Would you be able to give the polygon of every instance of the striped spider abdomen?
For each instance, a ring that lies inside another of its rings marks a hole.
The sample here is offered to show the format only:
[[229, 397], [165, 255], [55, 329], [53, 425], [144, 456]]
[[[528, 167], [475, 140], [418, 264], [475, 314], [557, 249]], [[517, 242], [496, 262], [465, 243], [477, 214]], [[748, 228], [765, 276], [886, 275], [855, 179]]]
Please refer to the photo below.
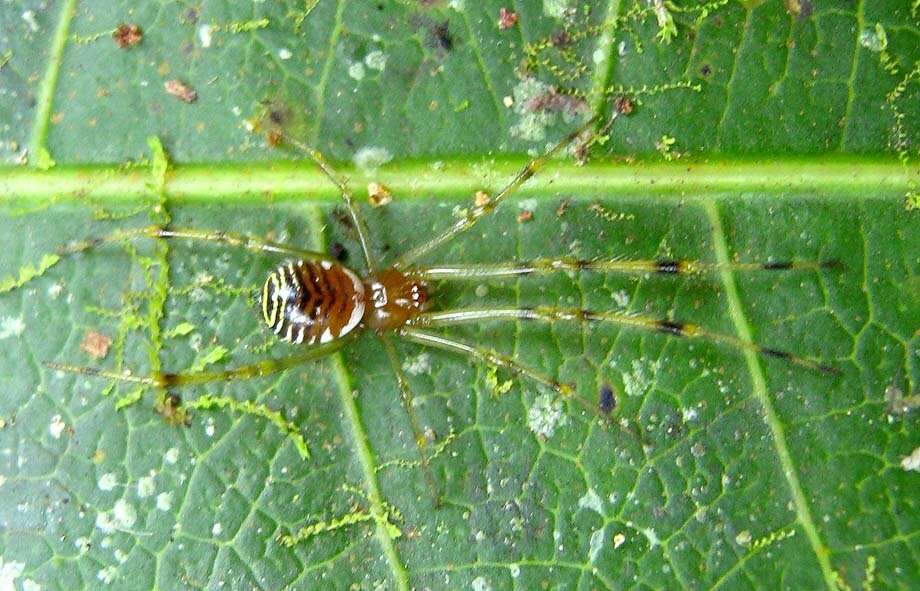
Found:
[[325, 260], [315, 261], [298, 260], [281, 265], [269, 274], [261, 290], [261, 309], [264, 322], [279, 338], [290, 343], [310, 345], [329, 342], [347, 334], [359, 326], [365, 311], [365, 290], [361, 279], [353, 272], [342, 265]]

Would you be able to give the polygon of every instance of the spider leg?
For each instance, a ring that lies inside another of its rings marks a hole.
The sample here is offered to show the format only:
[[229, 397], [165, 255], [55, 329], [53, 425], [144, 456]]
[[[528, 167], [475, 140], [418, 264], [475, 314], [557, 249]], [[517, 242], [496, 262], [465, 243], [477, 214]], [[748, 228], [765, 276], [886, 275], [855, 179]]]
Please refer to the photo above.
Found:
[[355, 228], [366, 264], [370, 273], [378, 270], [378, 260], [370, 248], [369, 235], [365, 222], [345, 180], [337, 173], [319, 151], [285, 134], [281, 134], [287, 142], [308, 156], [320, 169], [331, 182], [338, 188]]
[[157, 388], [170, 388], [240, 379], [249, 379], [273, 374], [331, 354], [341, 348], [354, 333], [324, 344], [309, 347], [291, 356], [275, 359], [269, 359], [226, 370], [177, 373], [158, 373], [140, 376], [92, 367], [61, 364], [53, 362], [44, 362], [43, 365], [49, 369], [137, 384]]
[[405, 267], [415, 260], [446, 243], [459, 234], [471, 228], [482, 217], [490, 213], [504, 200], [538, 172], [550, 159], [569, 145], [586, 131], [593, 127], [596, 121], [596, 117], [592, 117], [588, 122], [569, 134], [542, 155], [528, 162], [515, 176], [496, 196], [486, 203], [473, 207], [467, 215], [430, 240], [413, 248], [399, 257], [394, 264], [395, 269]]
[[698, 339], [721, 343], [740, 350], [750, 350], [764, 357], [771, 357], [826, 374], [840, 374], [840, 369], [784, 351], [767, 347], [729, 335], [708, 330], [698, 325], [672, 320], [619, 312], [538, 306], [530, 308], [506, 308], [462, 309], [423, 313], [408, 322], [409, 326], [442, 327], [488, 321], [511, 320], [534, 320], [553, 323], [558, 321], [607, 323], [630, 328], [663, 333], [672, 336]]
[[741, 271], [767, 271], [831, 269], [840, 267], [839, 261], [806, 261], [802, 260], [730, 263], [725, 265], [692, 260], [658, 259], [579, 259], [571, 257], [541, 258], [522, 261], [457, 265], [441, 265], [407, 268], [406, 273], [423, 280], [467, 280], [480, 279], [485, 280], [533, 275], [538, 276], [562, 271], [573, 272], [589, 271], [602, 273], [684, 275], [715, 273], [722, 270]]
[[61, 247], [55, 252], [59, 256], [67, 256], [83, 252], [108, 244], [148, 238], [184, 239], [215, 242], [256, 252], [265, 252], [285, 255], [305, 260], [332, 260], [329, 255], [283, 243], [265, 240], [252, 235], [240, 234], [222, 231], [202, 230], [190, 228], [165, 228], [154, 225], [136, 229], [117, 230], [107, 235], [82, 239]]
[[[421, 345], [440, 349], [464, 355], [484, 363], [505, 369], [515, 375], [521, 376], [555, 391], [562, 397], [575, 400], [590, 412], [597, 414], [599, 408], [577, 394], [571, 385], [562, 383], [536, 370], [523, 365], [512, 358], [493, 350], [473, 345], [456, 339], [406, 326], [400, 330], [399, 334], [407, 340]], [[433, 326], [431, 323], [425, 326]]]
[[[146, 239], [180, 239], [215, 242], [255, 252], [262, 252], [283, 255], [302, 260], [325, 260], [335, 264], [334, 259], [327, 254], [300, 248], [289, 244], [267, 240], [251, 235], [212, 230], [203, 230], [191, 228], [164, 228], [160, 226], [153, 225], [139, 228], [117, 230], [105, 235], [85, 238], [71, 242], [58, 248], [53, 255], [46, 255], [41, 264], [42, 271], [54, 266], [63, 258], [95, 249], [109, 244]], [[0, 293], [22, 286], [30, 277], [25, 280], [0, 282]]]
[[428, 442], [419, 422], [413, 406], [413, 396], [407, 379], [400, 363], [398, 355], [391, 341], [387, 335], [381, 333], [379, 336], [383, 344], [395, 374], [403, 405], [409, 418], [414, 440], [419, 453], [422, 468], [428, 485], [433, 495], [435, 506], [440, 506], [441, 500], [430, 467], [430, 460], [427, 452]]

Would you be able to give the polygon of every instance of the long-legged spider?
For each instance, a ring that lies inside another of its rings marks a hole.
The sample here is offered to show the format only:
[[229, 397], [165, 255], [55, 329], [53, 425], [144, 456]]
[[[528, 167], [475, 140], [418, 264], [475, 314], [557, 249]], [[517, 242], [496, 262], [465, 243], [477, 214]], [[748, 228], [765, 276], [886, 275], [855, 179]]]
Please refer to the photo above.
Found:
[[266, 360], [221, 371], [194, 371], [141, 376], [88, 367], [45, 362], [49, 368], [169, 390], [176, 387], [265, 376], [323, 357], [340, 349], [365, 330], [378, 335], [391, 361], [427, 482], [438, 499], [429, 464], [429, 442], [412, 406], [413, 396], [390, 335], [421, 345], [464, 355], [471, 359], [497, 366], [550, 389], [603, 418], [609, 410], [610, 400], [591, 403], [571, 386], [495, 350], [432, 331], [437, 328], [494, 321], [521, 321], [605, 323], [677, 337], [707, 340], [826, 373], [836, 373], [836, 369], [817, 361], [677, 320], [612, 311], [565, 308], [556, 306], [471, 308], [436, 310], [429, 295], [429, 283], [465, 280], [486, 280], [551, 274], [562, 271], [668, 275], [714, 272], [727, 267], [736, 271], [810, 269], [834, 266], [832, 262], [795, 261], [716, 264], [691, 260], [599, 258], [544, 258], [475, 264], [420, 265], [415, 262], [474, 226], [478, 220], [494, 211], [553, 157], [591, 127], [593, 120], [529, 162], [492, 198], [479, 203], [454, 224], [383, 266], [371, 249], [366, 224], [347, 186], [319, 152], [285, 135], [283, 139], [310, 157], [339, 190], [360, 244], [366, 270], [363, 275], [343, 265], [330, 255], [248, 235], [219, 231], [152, 226], [122, 231], [73, 243], [59, 250], [58, 255], [76, 254], [109, 243], [148, 238], [165, 238], [215, 242], [252, 251], [280, 255], [289, 259], [269, 274], [261, 288], [259, 302], [262, 321], [279, 339], [301, 347], [297, 352], [283, 358]]

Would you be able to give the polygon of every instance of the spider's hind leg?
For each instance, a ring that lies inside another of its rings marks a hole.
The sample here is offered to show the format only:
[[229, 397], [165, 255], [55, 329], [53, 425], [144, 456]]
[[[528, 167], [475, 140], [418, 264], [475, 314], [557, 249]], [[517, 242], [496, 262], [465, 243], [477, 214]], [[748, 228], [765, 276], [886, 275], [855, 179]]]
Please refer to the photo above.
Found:
[[271, 422], [293, 439], [298, 450], [304, 458], [309, 458], [309, 451], [299, 431], [279, 413], [263, 405], [222, 396], [205, 395], [184, 403], [170, 391], [186, 386], [255, 378], [274, 374], [331, 354], [341, 348], [349, 340], [347, 336], [328, 343], [308, 348], [288, 357], [265, 360], [225, 370], [209, 371], [196, 371], [181, 373], [156, 373], [149, 375], [136, 375], [91, 367], [45, 362], [43, 366], [54, 370], [136, 384], [142, 387], [157, 388], [161, 393], [159, 410], [168, 421], [183, 424], [185, 420], [185, 410], [197, 409], [227, 408], [233, 411], [261, 417]]

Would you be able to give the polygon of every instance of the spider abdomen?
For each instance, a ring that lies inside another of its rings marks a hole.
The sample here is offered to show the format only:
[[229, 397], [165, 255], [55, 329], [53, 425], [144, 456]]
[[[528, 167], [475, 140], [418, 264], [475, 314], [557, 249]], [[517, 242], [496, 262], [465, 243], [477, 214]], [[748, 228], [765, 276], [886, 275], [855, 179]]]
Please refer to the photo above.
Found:
[[270, 273], [263, 286], [261, 294], [261, 306], [264, 323], [281, 339], [292, 343], [309, 345], [329, 342], [350, 332], [358, 326], [364, 315], [365, 303], [364, 287], [361, 281], [353, 272], [341, 265], [325, 261], [299, 261], [286, 263]]

